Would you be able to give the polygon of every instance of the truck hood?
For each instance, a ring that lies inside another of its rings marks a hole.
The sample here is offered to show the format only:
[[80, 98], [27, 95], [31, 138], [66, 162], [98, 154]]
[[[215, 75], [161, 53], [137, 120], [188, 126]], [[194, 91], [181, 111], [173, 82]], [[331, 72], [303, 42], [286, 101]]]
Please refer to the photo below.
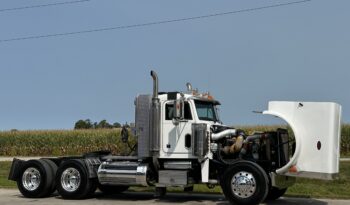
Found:
[[271, 101], [268, 106], [268, 110], [264, 111], [263, 114], [272, 115], [280, 118], [286, 121], [294, 132], [296, 144], [295, 152], [289, 162], [283, 167], [277, 170], [276, 173], [280, 174], [312, 178], [331, 179], [339, 172], [339, 160], [340, 152], [339, 148], [340, 144], [341, 118], [341, 107], [339, 104], [331, 102], [300, 102], [278, 101]]

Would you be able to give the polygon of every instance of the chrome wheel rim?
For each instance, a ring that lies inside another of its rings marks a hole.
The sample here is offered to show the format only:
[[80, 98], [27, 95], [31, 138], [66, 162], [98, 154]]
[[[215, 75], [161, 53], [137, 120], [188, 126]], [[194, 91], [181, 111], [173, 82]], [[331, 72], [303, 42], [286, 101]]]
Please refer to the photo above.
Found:
[[231, 187], [233, 192], [235, 196], [242, 198], [248, 198], [252, 196], [255, 193], [256, 189], [256, 181], [254, 177], [251, 173], [242, 171], [243, 172], [239, 172], [234, 175], [231, 182]]
[[63, 189], [68, 192], [72, 192], [76, 191], [79, 187], [81, 182], [81, 178], [80, 173], [77, 169], [73, 168], [68, 168], [62, 173], [61, 178], [61, 184]]
[[35, 191], [40, 185], [41, 179], [41, 175], [38, 169], [37, 169], [33, 167], [28, 167], [24, 172], [22, 176], [22, 183], [24, 188], [29, 191]]

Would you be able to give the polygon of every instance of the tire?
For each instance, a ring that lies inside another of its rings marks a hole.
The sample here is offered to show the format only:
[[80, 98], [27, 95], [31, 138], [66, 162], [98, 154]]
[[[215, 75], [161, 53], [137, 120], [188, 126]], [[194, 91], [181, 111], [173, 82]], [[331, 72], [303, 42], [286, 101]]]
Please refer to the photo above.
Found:
[[156, 187], [155, 190], [155, 195], [153, 195], [157, 198], [162, 198], [166, 195], [167, 191], [167, 188], [165, 187]]
[[96, 179], [90, 179], [88, 173], [85, 163], [81, 160], [77, 159], [72, 159], [63, 162], [59, 167], [57, 171], [56, 178], [57, 190], [60, 195], [65, 199], [84, 199], [90, 197], [95, 191], [97, 187]]
[[[52, 161], [48, 159], [40, 159], [42, 160], [48, 164], [50, 166], [51, 170], [52, 176], [55, 178], [58, 168], [56, 164]], [[54, 179], [50, 181], [51, 185], [51, 188], [49, 192], [48, 191], [48, 195], [50, 195], [56, 191], [56, 180]]]
[[99, 184], [98, 187], [101, 192], [107, 195], [116, 194], [122, 193], [123, 192], [127, 190], [128, 190], [129, 186], [121, 186], [105, 185]]
[[271, 187], [271, 189], [270, 189], [266, 198], [266, 201], [269, 201], [276, 200], [281, 197], [286, 193], [287, 189], [288, 188], [280, 189], [279, 189], [275, 187]]
[[20, 170], [20, 177], [17, 181], [17, 185], [19, 190], [22, 194], [24, 196], [28, 198], [41, 198], [49, 196], [51, 193], [52, 185], [55, 179], [51, 168], [49, 164], [42, 160], [29, 160], [24, 163]]
[[[238, 161], [227, 168], [224, 173], [220, 181], [223, 192], [227, 200], [229, 200], [231, 204], [236, 205], [254, 205], [264, 201], [268, 193], [269, 189], [269, 180], [267, 175], [265, 171], [258, 165], [252, 162], [248, 161]], [[246, 183], [246, 185], [242, 187], [242, 183]]]

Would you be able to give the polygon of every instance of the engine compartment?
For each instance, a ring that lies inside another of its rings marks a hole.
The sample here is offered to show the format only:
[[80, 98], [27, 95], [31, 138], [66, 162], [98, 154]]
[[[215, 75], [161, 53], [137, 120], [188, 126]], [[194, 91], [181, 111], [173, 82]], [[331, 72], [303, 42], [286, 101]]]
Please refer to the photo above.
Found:
[[[268, 172], [273, 172], [287, 164], [291, 155], [294, 153], [295, 142], [289, 135], [287, 129], [278, 128], [277, 130], [265, 132], [255, 132], [248, 136], [244, 130], [236, 130], [236, 134], [227, 136], [211, 143], [211, 150], [213, 153], [213, 159], [228, 166], [238, 160], [246, 160], [256, 162]], [[216, 125], [211, 127], [211, 131], [214, 133], [218, 133], [233, 128]]]

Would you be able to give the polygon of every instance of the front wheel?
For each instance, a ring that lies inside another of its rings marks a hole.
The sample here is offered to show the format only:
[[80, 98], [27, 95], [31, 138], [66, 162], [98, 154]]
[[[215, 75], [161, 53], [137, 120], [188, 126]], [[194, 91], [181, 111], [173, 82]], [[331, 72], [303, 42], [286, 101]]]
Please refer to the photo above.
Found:
[[225, 197], [229, 200], [231, 204], [236, 205], [253, 205], [258, 204], [263, 201], [266, 197], [268, 193], [269, 189], [269, 182], [268, 177], [265, 171], [258, 165], [252, 162], [248, 161], [238, 161], [226, 169], [221, 180], [221, 186]]

